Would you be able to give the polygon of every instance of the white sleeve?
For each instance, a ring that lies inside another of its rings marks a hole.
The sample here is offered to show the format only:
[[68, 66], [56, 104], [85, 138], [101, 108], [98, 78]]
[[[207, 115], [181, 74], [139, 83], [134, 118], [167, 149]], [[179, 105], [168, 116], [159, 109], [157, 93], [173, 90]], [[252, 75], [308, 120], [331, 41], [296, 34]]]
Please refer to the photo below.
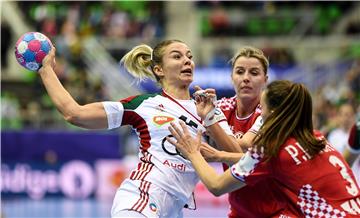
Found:
[[227, 120], [225, 120], [218, 122], [218, 123], [223, 130], [224, 130], [227, 135], [233, 136], [235, 137], [229, 125], [228, 124]]
[[122, 104], [119, 102], [107, 101], [102, 102], [102, 103], [106, 112], [108, 123], [108, 129], [113, 129], [121, 126], [123, 116], [124, 112], [124, 108]]

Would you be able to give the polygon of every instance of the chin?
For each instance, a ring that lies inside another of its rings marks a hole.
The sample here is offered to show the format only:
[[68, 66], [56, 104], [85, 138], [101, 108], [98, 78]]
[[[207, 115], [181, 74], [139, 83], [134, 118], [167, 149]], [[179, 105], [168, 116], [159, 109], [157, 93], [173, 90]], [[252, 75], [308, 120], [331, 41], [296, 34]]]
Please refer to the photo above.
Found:
[[182, 80], [185, 84], [186, 83], [190, 85], [193, 81], [193, 78], [192, 77], [190, 78], [185, 78]]
[[245, 98], [254, 99], [257, 97], [252, 93], [241, 93], [237, 95], [241, 98]]

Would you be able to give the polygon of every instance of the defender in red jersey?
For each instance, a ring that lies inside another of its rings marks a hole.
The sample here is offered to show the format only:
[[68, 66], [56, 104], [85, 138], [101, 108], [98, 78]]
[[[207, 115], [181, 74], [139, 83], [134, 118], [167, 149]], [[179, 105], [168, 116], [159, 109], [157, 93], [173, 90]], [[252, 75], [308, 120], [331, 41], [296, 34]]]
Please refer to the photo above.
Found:
[[220, 175], [206, 162], [200, 152], [201, 142], [201, 133], [196, 139], [192, 137], [184, 123], [180, 123], [182, 130], [172, 123], [170, 130], [178, 142], [168, 138], [169, 143], [174, 144], [183, 155], [191, 161], [201, 180], [212, 193], [217, 196], [243, 187], [257, 185], [262, 181], [270, 179], [274, 182], [273, 189], [263, 193], [259, 196], [249, 196], [247, 200], [252, 201], [272, 193], [275, 201], [284, 208], [272, 216], [281, 217], [360, 217], [360, 190], [352, 171], [340, 153], [329, 144], [324, 137], [313, 129], [312, 116], [312, 104], [311, 95], [304, 85], [280, 79], [269, 84], [262, 95], [261, 102], [263, 123], [254, 141], [254, 146], [247, 151], [240, 160], [224, 173]]
[[[217, 106], [222, 110], [231, 129], [235, 137], [240, 141], [243, 136], [252, 126], [257, 118], [261, 114], [260, 99], [262, 89], [264, 88], [268, 79], [267, 71], [269, 63], [262, 51], [256, 48], [250, 47], [243, 47], [237, 52], [231, 60], [232, 68], [231, 78], [236, 95], [230, 98], [222, 98], [217, 102]], [[282, 210], [282, 205], [275, 203], [274, 199], [271, 193], [265, 196], [261, 193], [267, 192], [273, 189], [273, 180], [263, 181], [256, 185], [252, 186], [247, 186], [235, 191], [229, 193], [229, 198], [230, 210], [228, 216], [231, 218], [244, 217], [248, 218], [269, 217]], [[241, 147], [235, 144], [235, 146], [226, 146], [226, 144], [218, 143], [218, 149], [229, 152], [237, 152], [246, 151], [248, 147]], [[226, 158], [221, 158], [216, 154], [217, 161], [226, 162]], [[248, 201], [252, 196], [261, 196], [263, 197]], [[228, 164], [223, 164], [224, 170], [228, 168]], [[203, 152], [204, 158], [207, 154]], [[219, 152], [214, 153], [219, 155]], [[237, 162], [240, 157], [238, 157]]]

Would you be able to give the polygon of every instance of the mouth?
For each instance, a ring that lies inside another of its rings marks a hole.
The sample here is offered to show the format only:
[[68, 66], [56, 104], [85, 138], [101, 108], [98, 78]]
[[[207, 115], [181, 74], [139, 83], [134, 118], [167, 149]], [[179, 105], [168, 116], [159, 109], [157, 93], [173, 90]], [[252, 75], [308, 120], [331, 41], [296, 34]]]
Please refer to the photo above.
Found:
[[248, 90], [252, 90], [252, 88], [247, 86], [245, 86], [240, 89], [246, 91]]
[[182, 70], [181, 73], [184, 74], [192, 75], [193, 73], [192, 69], [189, 68], [189, 69]]

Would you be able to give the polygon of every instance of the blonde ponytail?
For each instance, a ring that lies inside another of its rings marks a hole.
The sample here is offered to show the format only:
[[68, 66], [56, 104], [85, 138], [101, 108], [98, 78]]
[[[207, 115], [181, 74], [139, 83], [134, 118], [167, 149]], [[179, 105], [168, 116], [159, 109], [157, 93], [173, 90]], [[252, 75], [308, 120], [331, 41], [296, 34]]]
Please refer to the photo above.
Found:
[[152, 62], [151, 58], [153, 50], [150, 46], [143, 44], [142, 44], [135, 47], [130, 51], [121, 59], [120, 63], [123, 64], [126, 69], [129, 73], [135, 77], [139, 78], [140, 81], [145, 80], [143, 79], [149, 78], [154, 81], [158, 82], [158, 81], [153, 72], [151, 68], [152, 68]]

